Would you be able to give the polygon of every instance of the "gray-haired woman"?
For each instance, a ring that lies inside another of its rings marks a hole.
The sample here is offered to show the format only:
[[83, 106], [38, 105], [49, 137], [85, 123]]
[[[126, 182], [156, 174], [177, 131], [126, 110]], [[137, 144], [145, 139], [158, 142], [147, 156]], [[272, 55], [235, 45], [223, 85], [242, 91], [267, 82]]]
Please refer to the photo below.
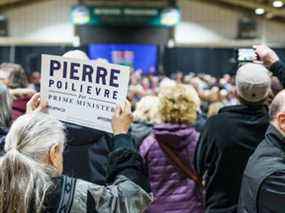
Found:
[[110, 212], [131, 213], [142, 212], [150, 202], [150, 198], [146, 191], [148, 191], [148, 183], [142, 169], [143, 165], [142, 160], [136, 150], [131, 138], [126, 133], [132, 120], [129, 103], [125, 104], [124, 108], [117, 108], [112, 121], [114, 136], [112, 142], [112, 151], [109, 157], [108, 172], [108, 180], [110, 185], [104, 186], [96, 185], [91, 183], [61, 175], [63, 168], [62, 155], [65, 141], [65, 137], [63, 124], [51, 116], [40, 112], [39, 97], [35, 97], [29, 107], [33, 112], [19, 117], [12, 125], [6, 138], [5, 149], [5, 155], [0, 158], [0, 213], [23, 213], [34, 212], [65, 213], [72, 212], [76, 213], [87, 212]]
[[11, 110], [11, 101], [10, 97], [9, 92], [6, 86], [0, 83], [0, 147], [2, 144], [2, 146], [4, 145], [3, 141], [4, 137], [7, 133], [12, 121]]

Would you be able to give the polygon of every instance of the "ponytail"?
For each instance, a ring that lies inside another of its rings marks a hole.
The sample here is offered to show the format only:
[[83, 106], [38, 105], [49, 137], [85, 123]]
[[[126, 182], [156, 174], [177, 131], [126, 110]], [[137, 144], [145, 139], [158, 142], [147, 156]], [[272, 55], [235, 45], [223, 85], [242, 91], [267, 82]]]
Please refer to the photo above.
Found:
[[26, 156], [22, 154], [16, 149], [11, 149], [1, 158], [0, 163], [0, 213], [13, 212], [26, 213], [30, 210], [38, 213], [42, 211], [44, 198], [46, 193], [52, 184], [50, 176], [46, 173], [40, 164]]
[[39, 213], [43, 211], [46, 193], [50, 190], [52, 183], [51, 178], [55, 171], [48, 164], [45, 159], [48, 159], [50, 147], [56, 144], [64, 144], [65, 138], [63, 124], [57, 120], [52, 116], [37, 112], [21, 116], [14, 122], [5, 140], [5, 155], [0, 158], [0, 213], [23, 213], [34, 212]]

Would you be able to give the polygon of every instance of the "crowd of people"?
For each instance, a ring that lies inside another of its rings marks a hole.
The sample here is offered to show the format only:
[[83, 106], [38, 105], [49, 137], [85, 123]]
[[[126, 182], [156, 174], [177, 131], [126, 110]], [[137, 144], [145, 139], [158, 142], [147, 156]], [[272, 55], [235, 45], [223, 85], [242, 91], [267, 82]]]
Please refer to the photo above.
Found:
[[[285, 67], [275, 52], [267, 46], [259, 45], [254, 47], [256, 52], [256, 61], [240, 65], [235, 76], [225, 75], [219, 78], [204, 74], [184, 73], [178, 72], [172, 76], [144, 76], [138, 70], [131, 73], [127, 100], [115, 109], [112, 121], [113, 134], [73, 124], [60, 121], [47, 113], [48, 104], [42, 101], [38, 92], [40, 88], [40, 76], [38, 72], [28, 77], [20, 65], [5, 63], [0, 65], [0, 213], [57, 212], [65, 213], [73, 212], [168, 213], [283, 213], [285, 208], [285, 160], [285, 93], [283, 89], [285, 85]], [[65, 53], [64, 57], [83, 59], [88, 60], [88, 56], [77, 50]]]
[[196, 74], [192, 73], [188, 74], [184, 74], [180, 72], [175, 73], [173, 76], [169, 77], [161, 75], [159, 76], [155, 76], [151, 75], [147, 76], [143, 76], [139, 71], [134, 71], [131, 75], [130, 85], [128, 98], [132, 101], [134, 108], [136, 103], [142, 98], [146, 96], [158, 96], [160, 88], [161, 88], [175, 84], [175, 83], [189, 85], [194, 89], [196, 94], [197, 103], [202, 111], [209, 116], [215, 115], [222, 106], [231, 105], [237, 104], [237, 100], [235, 94], [234, 78], [227, 74], [219, 78], [206, 74]]

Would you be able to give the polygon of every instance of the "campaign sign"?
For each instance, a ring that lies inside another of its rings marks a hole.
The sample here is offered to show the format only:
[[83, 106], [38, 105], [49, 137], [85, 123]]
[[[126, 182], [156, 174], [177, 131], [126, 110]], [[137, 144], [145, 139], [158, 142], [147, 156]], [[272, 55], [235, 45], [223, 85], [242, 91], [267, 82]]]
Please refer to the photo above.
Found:
[[66, 58], [58, 56], [46, 55], [42, 55], [41, 74], [42, 72], [41, 87], [41, 98], [48, 101], [49, 106], [48, 113], [63, 121], [101, 130], [112, 133], [111, 122], [113, 113], [117, 105], [121, 103], [126, 99], [128, 87], [130, 68], [125, 66], [117, 65], [102, 61], [87, 61], [83, 60]]

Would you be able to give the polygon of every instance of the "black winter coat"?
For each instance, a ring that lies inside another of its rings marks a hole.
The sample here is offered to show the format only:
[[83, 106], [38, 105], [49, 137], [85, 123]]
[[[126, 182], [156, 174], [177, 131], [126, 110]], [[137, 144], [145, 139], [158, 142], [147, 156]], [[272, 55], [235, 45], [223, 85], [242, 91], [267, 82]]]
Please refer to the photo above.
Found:
[[277, 61], [277, 62], [273, 64], [270, 68], [270, 70], [273, 74], [273, 75], [277, 77], [283, 86], [284, 88], [285, 86], [285, 64], [283, 62], [279, 61]]
[[285, 138], [272, 124], [268, 129], [264, 140], [258, 147], [254, 153], [250, 158], [244, 173], [240, 195], [239, 208], [239, 213], [285, 213], [285, 160]]
[[223, 213], [233, 213], [237, 211], [237, 207], [243, 171], [250, 156], [263, 139], [269, 124], [269, 119], [267, 107], [263, 106], [249, 106], [240, 105], [236, 106], [225, 107], [220, 110], [219, 114], [214, 116], [209, 119], [202, 133], [196, 150], [194, 162], [196, 170], [201, 177], [205, 176], [206, 190], [206, 213], [212, 213], [216, 212]]
[[110, 143], [112, 135], [101, 131], [89, 128], [68, 123], [65, 123], [66, 127], [67, 143], [64, 152], [64, 169], [63, 174], [71, 177], [78, 178], [97, 184], [101, 185], [106, 184], [106, 175], [108, 156], [110, 152]]

